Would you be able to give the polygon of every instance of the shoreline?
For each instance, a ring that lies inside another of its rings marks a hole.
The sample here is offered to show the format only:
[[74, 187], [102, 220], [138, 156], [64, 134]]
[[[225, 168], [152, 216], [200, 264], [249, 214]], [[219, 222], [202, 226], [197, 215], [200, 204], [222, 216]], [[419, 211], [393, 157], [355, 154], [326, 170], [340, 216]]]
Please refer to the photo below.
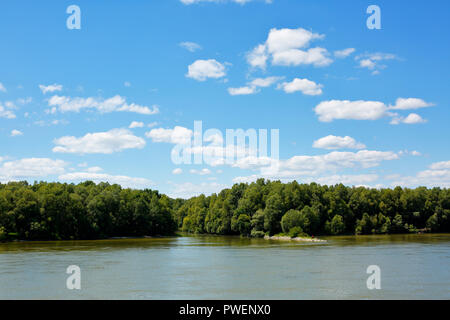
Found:
[[288, 236], [267, 236], [268, 235], [264, 236], [265, 241], [266, 240], [270, 240], [287, 241], [308, 242], [317, 242], [324, 243], [328, 241], [326, 240], [314, 238], [312, 238], [296, 237], [292, 238]]

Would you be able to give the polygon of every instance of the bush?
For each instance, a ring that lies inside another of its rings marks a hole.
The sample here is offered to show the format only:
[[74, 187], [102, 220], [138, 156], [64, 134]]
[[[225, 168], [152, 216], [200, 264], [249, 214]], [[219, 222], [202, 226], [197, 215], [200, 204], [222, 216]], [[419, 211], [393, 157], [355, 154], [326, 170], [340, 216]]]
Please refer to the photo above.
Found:
[[290, 229], [288, 234], [291, 238], [300, 237], [304, 237], [308, 236], [308, 235], [304, 233], [302, 228], [300, 227], [294, 227]]
[[258, 238], [263, 238], [265, 235], [266, 234], [262, 231], [258, 231], [254, 229], [251, 232], [251, 237]]

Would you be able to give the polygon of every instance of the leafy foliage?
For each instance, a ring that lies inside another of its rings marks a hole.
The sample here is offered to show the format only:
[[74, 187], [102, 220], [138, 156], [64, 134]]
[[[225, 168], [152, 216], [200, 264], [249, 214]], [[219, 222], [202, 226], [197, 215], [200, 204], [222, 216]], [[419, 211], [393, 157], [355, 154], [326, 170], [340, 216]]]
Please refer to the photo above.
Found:
[[202, 196], [189, 199], [175, 212], [175, 218], [183, 229], [192, 232], [203, 232], [215, 234], [239, 234], [260, 237], [266, 234], [271, 235], [280, 233], [293, 234], [364, 234], [406, 233], [426, 229], [435, 232], [450, 232], [450, 190], [438, 188], [428, 189], [423, 187], [412, 189], [396, 187], [395, 189], [372, 189], [361, 187], [347, 187], [341, 184], [334, 186], [321, 186], [317, 184], [300, 184], [295, 181], [284, 185], [278, 181], [269, 181], [260, 179], [250, 184], [236, 184], [230, 189], [223, 190], [218, 194], [214, 194], [208, 197]]

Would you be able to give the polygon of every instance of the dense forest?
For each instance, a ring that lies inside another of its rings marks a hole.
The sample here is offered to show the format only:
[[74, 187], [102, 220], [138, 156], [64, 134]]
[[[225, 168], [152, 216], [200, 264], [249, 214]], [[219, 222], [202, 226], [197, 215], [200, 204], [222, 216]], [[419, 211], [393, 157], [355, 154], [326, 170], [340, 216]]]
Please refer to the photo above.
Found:
[[86, 182], [76, 185], [72, 184], [52, 183], [41, 182], [30, 185], [26, 182], [11, 182], [7, 184], [0, 184], [0, 239], [50, 240], [69, 239], [95, 239], [120, 236], [169, 235], [174, 233], [177, 227], [172, 217], [172, 211], [176, 201], [164, 195], [160, 195], [157, 191], [124, 189], [117, 185], [111, 185], [107, 183], [101, 183], [97, 185], [92, 182]]
[[450, 190], [438, 188], [429, 189], [422, 187], [415, 189], [402, 188], [388, 189], [372, 189], [361, 187], [347, 187], [343, 185], [323, 186], [316, 184], [284, 183], [260, 179], [252, 184], [239, 184], [207, 197], [203, 195], [186, 200], [172, 199], [153, 190], [142, 190], [124, 189], [119, 186], [106, 183], [95, 184], [89, 181], [80, 184], [44, 183], [12, 182], [0, 185], [0, 240], [22, 239], [27, 240], [97, 239], [110, 237], [172, 235], [179, 229], [186, 232], [259, 237], [283, 233], [291, 236], [306, 235], [320, 235], [405, 233], [422, 231], [450, 232]]
[[283, 233], [293, 236], [308, 234], [317, 235], [406, 233], [419, 231], [450, 232], [450, 190], [437, 188], [429, 189], [422, 187], [415, 189], [400, 188], [390, 189], [370, 189], [362, 187], [347, 187], [341, 184], [334, 186], [321, 186], [317, 184], [300, 184], [295, 182], [284, 184], [278, 181], [271, 182], [260, 179], [252, 184], [238, 184], [217, 194], [206, 197], [202, 195], [188, 200], [175, 212], [175, 218], [179, 227], [184, 231], [198, 233], [251, 235], [258, 237]]

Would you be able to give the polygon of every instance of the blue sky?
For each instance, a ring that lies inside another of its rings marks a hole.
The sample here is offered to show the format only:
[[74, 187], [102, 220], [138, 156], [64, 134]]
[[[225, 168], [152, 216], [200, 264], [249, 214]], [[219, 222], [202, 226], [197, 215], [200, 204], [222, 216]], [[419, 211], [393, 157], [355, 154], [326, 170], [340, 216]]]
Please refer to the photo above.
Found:
[[[77, 182], [87, 179], [110, 182], [138, 188], [150, 187], [173, 196], [186, 197], [203, 192], [211, 194], [240, 181], [252, 181], [259, 177], [303, 182], [338, 183], [376, 187], [408, 186], [450, 186], [449, 119], [449, 8], [449, 1], [296, 1], [292, 0], [208, 1], [26, 1], [3, 1], [0, 5], [0, 35], [3, 45], [0, 54], [0, 181], [33, 180]], [[226, 129], [279, 129], [279, 171], [262, 173], [262, 161], [246, 165], [175, 164], [171, 159], [171, 150], [180, 139], [191, 139], [195, 120], [202, 121], [204, 130], [215, 128], [225, 133]], [[366, 25], [368, 5], [377, 4], [381, 11], [381, 30], [369, 30]], [[66, 8], [74, 3], [81, 9], [81, 29], [68, 29]]]

